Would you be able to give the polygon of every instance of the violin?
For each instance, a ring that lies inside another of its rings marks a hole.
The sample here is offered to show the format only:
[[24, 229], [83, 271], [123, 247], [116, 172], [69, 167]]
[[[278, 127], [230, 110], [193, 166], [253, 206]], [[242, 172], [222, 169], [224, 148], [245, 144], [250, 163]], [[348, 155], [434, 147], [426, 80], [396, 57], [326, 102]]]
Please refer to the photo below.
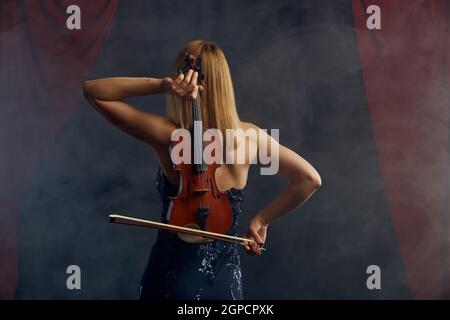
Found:
[[[192, 101], [192, 125], [189, 130], [191, 137], [192, 146], [191, 159], [190, 163], [183, 163], [174, 165], [174, 169], [178, 172], [179, 178], [179, 193], [174, 197], [172, 197], [167, 216], [169, 223], [173, 225], [202, 230], [215, 233], [223, 234], [227, 234], [231, 227], [233, 220], [233, 214], [231, 206], [226, 194], [220, 191], [217, 186], [215, 178], [215, 172], [220, 167], [220, 163], [206, 164], [203, 155], [203, 148], [205, 147], [203, 139], [203, 132], [207, 130], [203, 124], [200, 100], [200, 94]], [[204, 76], [201, 72], [200, 59], [194, 64], [190, 56], [187, 52], [184, 58], [184, 66], [177, 71], [185, 74], [191, 69], [198, 72], [198, 82], [200, 83]], [[185, 241], [191, 243], [200, 243], [213, 240], [191, 235], [183, 233], [177, 233], [180, 238]], [[203, 129], [201, 130], [194, 130], [194, 124]], [[179, 142], [172, 142], [172, 148]], [[197, 159], [197, 163], [194, 163], [194, 159]], [[198, 160], [201, 159], [200, 164]]]

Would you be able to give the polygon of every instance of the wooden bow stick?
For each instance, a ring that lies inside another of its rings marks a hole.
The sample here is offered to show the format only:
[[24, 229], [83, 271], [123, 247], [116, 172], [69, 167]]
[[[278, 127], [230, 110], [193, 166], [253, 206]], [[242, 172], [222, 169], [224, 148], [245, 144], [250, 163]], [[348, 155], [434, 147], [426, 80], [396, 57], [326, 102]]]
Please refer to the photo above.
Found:
[[[239, 244], [243, 246], [247, 244], [256, 244], [259, 246], [256, 241], [246, 238], [205, 231], [197, 229], [190, 228], [164, 223], [130, 217], [116, 214], [109, 214], [110, 222], [115, 223], [154, 228], [168, 230], [192, 235], [199, 236], [205, 238], [220, 240], [228, 242], [235, 243]], [[261, 247], [261, 251], [266, 249]]]

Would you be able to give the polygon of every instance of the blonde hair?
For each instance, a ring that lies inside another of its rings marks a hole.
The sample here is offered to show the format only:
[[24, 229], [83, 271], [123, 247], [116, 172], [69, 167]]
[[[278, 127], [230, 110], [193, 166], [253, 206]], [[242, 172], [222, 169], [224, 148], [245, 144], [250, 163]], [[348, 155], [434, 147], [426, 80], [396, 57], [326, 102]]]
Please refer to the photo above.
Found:
[[[179, 53], [171, 70], [171, 76], [174, 80], [178, 75], [178, 69], [183, 67], [185, 54], [187, 53], [194, 56], [201, 64], [201, 68], [204, 78], [200, 84], [205, 88], [199, 95], [203, 123], [205, 128], [215, 128], [221, 131], [225, 140], [226, 134], [226, 129], [236, 129], [240, 127], [240, 120], [236, 108], [234, 90], [228, 63], [220, 47], [216, 44], [212, 42], [200, 40], [196, 40], [188, 43]], [[171, 120], [179, 127], [187, 129], [191, 127], [193, 122], [192, 111], [192, 102], [177, 96], [167, 95], [167, 116]]]

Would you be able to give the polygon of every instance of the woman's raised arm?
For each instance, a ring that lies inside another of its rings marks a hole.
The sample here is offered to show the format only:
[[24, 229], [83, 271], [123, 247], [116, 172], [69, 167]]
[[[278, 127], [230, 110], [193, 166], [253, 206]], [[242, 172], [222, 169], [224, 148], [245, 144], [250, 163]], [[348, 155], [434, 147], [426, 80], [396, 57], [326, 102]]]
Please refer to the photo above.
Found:
[[168, 143], [174, 126], [166, 119], [160, 116], [141, 111], [122, 100], [128, 97], [163, 93], [163, 79], [150, 78], [138, 77], [140, 78], [126, 77], [113, 77], [107, 78], [85, 81], [83, 85], [83, 91], [84, 95], [91, 105], [111, 123], [120, 129], [154, 147], [158, 147]]
[[165, 93], [193, 99], [202, 88], [197, 85], [197, 74], [190, 70], [185, 77], [182, 73], [177, 79], [165, 78], [161, 79], [146, 77], [112, 77], [85, 81], [83, 84], [83, 91], [84, 95], [91, 105], [111, 123], [122, 130], [156, 148], [168, 145], [172, 133], [176, 125], [164, 117], [141, 111], [122, 100], [134, 96], [139, 96]]

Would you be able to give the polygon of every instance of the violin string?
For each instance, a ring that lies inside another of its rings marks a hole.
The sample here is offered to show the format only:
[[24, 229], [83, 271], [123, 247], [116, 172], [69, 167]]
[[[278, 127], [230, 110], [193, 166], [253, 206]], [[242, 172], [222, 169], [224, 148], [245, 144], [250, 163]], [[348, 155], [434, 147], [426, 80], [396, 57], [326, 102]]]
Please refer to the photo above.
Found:
[[[199, 160], [199, 164], [194, 161], [194, 167], [195, 175], [198, 179], [197, 189], [200, 184], [202, 189], [209, 186], [206, 184], [208, 181], [208, 173], [210, 172], [205, 172], [205, 165], [203, 157], [203, 122], [202, 111], [200, 101], [200, 93], [198, 93], [196, 98], [192, 101], [193, 120], [194, 130], [193, 128], [194, 140], [194, 159]], [[192, 63], [188, 58], [187, 62], [190, 68], [199, 73], [200, 81], [201, 79], [201, 70], [192, 64]], [[200, 210], [202, 210], [204, 206], [203, 203], [203, 198], [204, 194], [202, 190], [198, 196], [200, 197]], [[201, 122], [202, 126], [200, 129], [194, 125], [196, 120]]]
[[[196, 130], [195, 122], [194, 123], [194, 154], [195, 152], [194, 159], [196, 160], [201, 159], [203, 158], [199, 158], [202, 147], [200, 144], [199, 135], [200, 133], [198, 129]], [[202, 164], [195, 163], [194, 168], [196, 168], [196, 176], [199, 178], [198, 183], [203, 186], [203, 168]], [[199, 111], [198, 98], [196, 98], [193, 102], [194, 121], [198, 121], [200, 120], [200, 115]], [[202, 195], [198, 195], [200, 196], [200, 208], [203, 207], [202, 199], [203, 199]]]

